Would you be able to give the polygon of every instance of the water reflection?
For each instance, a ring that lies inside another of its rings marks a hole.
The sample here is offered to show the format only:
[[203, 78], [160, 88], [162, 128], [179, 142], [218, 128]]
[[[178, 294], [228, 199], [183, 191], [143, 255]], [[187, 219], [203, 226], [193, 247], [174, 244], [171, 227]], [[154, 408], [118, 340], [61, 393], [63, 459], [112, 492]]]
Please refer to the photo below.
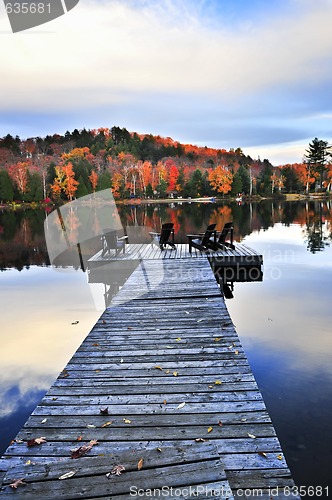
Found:
[[[331, 486], [330, 467], [332, 456], [330, 423], [332, 416], [332, 364], [331, 313], [332, 249], [328, 244], [331, 240], [332, 209], [330, 203], [311, 200], [307, 202], [273, 203], [266, 201], [257, 204], [181, 205], [119, 206], [122, 227], [148, 226], [159, 231], [162, 222], [174, 222], [176, 242], [187, 242], [186, 233], [202, 232], [209, 223], [217, 222], [219, 231], [227, 221], [234, 220], [234, 239], [246, 243], [264, 256], [264, 281], [254, 283], [235, 283], [234, 300], [226, 302], [267, 405], [297, 484]], [[25, 421], [28, 415], [89, 331], [99, 315], [89, 288], [87, 276], [79, 270], [79, 262], [75, 261], [76, 272], [54, 272], [49, 268], [43, 231], [44, 212], [0, 214], [0, 268], [12, 268], [0, 274], [1, 336], [2, 355], [1, 362], [0, 399], [1, 453]], [[100, 248], [100, 240], [91, 241], [82, 250], [87, 259]], [[99, 276], [89, 276], [95, 287], [104, 287], [98, 282]], [[100, 295], [113, 293], [107, 286]]]

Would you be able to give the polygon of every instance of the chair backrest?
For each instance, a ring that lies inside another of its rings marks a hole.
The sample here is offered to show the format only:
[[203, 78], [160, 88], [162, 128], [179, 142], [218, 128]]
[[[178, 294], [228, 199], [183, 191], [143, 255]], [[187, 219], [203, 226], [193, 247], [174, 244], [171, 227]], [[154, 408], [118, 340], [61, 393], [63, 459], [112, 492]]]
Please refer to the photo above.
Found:
[[107, 247], [109, 248], [116, 249], [117, 247], [117, 231], [115, 230], [108, 229], [104, 229], [103, 234], [103, 238], [105, 239]]
[[173, 223], [165, 223], [162, 225], [159, 243], [162, 244], [168, 242], [171, 235], [174, 225]]
[[209, 241], [215, 231], [216, 224], [210, 224], [207, 228], [204, 235], [202, 239], [202, 245], [206, 245]]
[[226, 222], [219, 236], [218, 241], [220, 243], [224, 243], [229, 232], [231, 232], [231, 239], [232, 241], [233, 222], [228, 222], [227, 224]]

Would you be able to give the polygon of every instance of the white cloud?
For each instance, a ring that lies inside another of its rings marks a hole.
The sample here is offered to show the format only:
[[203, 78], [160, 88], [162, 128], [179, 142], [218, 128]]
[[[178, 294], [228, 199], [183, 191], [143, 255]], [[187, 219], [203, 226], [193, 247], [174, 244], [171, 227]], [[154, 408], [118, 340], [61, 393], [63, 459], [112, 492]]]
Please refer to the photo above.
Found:
[[[81, 3], [69, 13], [48, 25], [54, 32], [46, 33], [40, 28], [24, 33], [6, 36], [6, 45], [1, 46], [2, 75], [1, 109], [16, 107], [59, 109], [57, 107], [80, 106], [83, 102], [92, 106], [127, 100], [131, 91], [144, 93], [154, 91], [167, 92], [209, 94], [221, 99], [235, 98], [273, 86], [313, 82], [325, 77], [330, 68], [323, 60], [330, 55], [332, 45], [328, 11], [332, 12], [332, 5], [316, 1], [312, 8], [299, 13], [297, 18], [273, 19], [267, 24], [238, 32], [208, 26], [198, 16], [200, 8], [190, 13], [187, 2], [180, 2], [180, 7], [176, 8], [174, 2], [160, 2], [152, 8], [147, 1], [144, 8], [136, 9], [127, 2], [113, 2], [103, 3], [90, 1]], [[320, 26], [319, 30], [313, 30], [311, 26]]]

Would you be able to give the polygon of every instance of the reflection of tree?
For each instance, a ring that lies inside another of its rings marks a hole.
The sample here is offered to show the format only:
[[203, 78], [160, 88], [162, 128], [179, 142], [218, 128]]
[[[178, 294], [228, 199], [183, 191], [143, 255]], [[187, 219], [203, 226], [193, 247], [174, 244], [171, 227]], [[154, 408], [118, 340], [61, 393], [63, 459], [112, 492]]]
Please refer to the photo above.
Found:
[[306, 239], [307, 247], [310, 252], [315, 253], [318, 251], [321, 251], [330, 244], [327, 242], [328, 237], [324, 233], [324, 225], [323, 218], [325, 209], [328, 207], [317, 201], [313, 206], [306, 202], [306, 226], [305, 230], [306, 234]]

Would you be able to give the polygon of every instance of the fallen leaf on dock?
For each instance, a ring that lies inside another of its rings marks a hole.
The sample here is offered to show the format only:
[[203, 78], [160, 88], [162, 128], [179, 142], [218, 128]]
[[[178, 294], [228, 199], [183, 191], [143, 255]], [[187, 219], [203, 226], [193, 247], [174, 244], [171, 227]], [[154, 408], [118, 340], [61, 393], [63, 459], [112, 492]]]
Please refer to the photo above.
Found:
[[215, 385], [220, 385], [223, 383], [219, 380], [216, 380], [215, 383]]
[[208, 433], [212, 432], [213, 428], [211, 425], [210, 427], [208, 427], [207, 431]]
[[59, 378], [65, 378], [69, 376], [69, 374], [67, 370], [65, 369], [60, 373]]
[[197, 438], [196, 437], [195, 442], [206, 442], [207, 440], [203, 438]]
[[162, 448], [158, 447], [157, 450], [158, 452], [162, 452]]
[[180, 404], [177, 406], [177, 409], [182, 409], [185, 405], [187, 403], [184, 402]]
[[176, 372], [173, 372], [173, 376], [176, 376], [174, 377], [178, 376], [178, 372], [174, 371]]
[[125, 424], [130, 424], [131, 422], [131, 420], [124, 418], [123, 420]]
[[94, 343], [93, 346], [95, 346], [95, 347], [100, 345], [98, 343]]
[[122, 472], [126, 470], [124, 466], [122, 465], [118, 465], [114, 466], [111, 472], [105, 475], [109, 478], [111, 474], [113, 475], [120, 476]]
[[154, 366], [154, 368], [159, 370], [163, 371], [163, 368], [158, 365], [156, 366]]
[[221, 420], [219, 420], [218, 423], [219, 426], [222, 426], [223, 425]]
[[199, 323], [205, 320], [202, 318], [198, 320], [197, 323]]
[[108, 415], [109, 414], [108, 407], [105, 408], [101, 409], [100, 410], [100, 414], [104, 415]]
[[268, 458], [267, 454], [264, 452], [258, 452], [259, 455], [265, 457], [263, 458]]
[[57, 479], [62, 480], [63, 480], [73, 477], [76, 473], [78, 471], [69, 471], [69, 472], [62, 475]]
[[165, 401], [164, 399], [163, 404], [166, 405], [167, 403], [166, 399]]
[[27, 441], [27, 446], [30, 447], [37, 445], [39, 445], [47, 442], [45, 437], [41, 437], [39, 438], [35, 438]]
[[256, 439], [256, 436], [252, 434], [248, 433], [247, 432], [248, 437], [250, 437], [252, 439]]
[[86, 454], [86, 453], [92, 449], [92, 447], [98, 444], [98, 441], [96, 440], [91, 440], [89, 443], [89, 444], [81, 446], [80, 447], [73, 450], [71, 450], [71, 457], [72, 459], [76, 459], [81, 457]]
[[185, 311], [185, 312], [188, 316], [190, 313], [189, 311]]
[[278, 460], [283, 460], [283, 456], [280, 454], [275, 456], [277, 457]]
[[13, 480], [15, 481], [8, 486], [12, 487], [10, 488], [17, 489], [19, 485], [20, 486], [26, 485], [25, 481], [24, 483], [25, 478], [19, 478], [21, 479]]
[[170, 373], [170, 370], [166, 370], [165, 373], [168, 374]]
[[137, 468], [139, 470], [141, 470], [143, 466], [144, 460], [145, 459], [141, 458], [138, 463]]
[[176, 338], [177, 343], [178, 342], [182, 340], [179, 336], [178, 338]]
[[41, 423], [42, 424], [46, 423], [47, 422], [47, 418], [46, 418], [42, 420]]
[[81, 434], [77, 439], [76, 441], [80, 442], [81, 440], [82, 442], [83, 437]]
[[104, 428], [109, 427], [111, 424], [112, 426], [113, 421], [109, 421], [105, 423], [100, 427]]
[[218, 342], [223, 339], [219, 337], [215, 338], [214, 337], [214, 342]]
[[239, 353], [239, 351], [237, 350], [235, 350], [235, 355], [238, 355]]
[[87, 424], [87, 428], [95, 428], [97, 427], [93, 424]]
[[209, 385], [208, 388], [211, 389], [214, 387], [211, 385]]

